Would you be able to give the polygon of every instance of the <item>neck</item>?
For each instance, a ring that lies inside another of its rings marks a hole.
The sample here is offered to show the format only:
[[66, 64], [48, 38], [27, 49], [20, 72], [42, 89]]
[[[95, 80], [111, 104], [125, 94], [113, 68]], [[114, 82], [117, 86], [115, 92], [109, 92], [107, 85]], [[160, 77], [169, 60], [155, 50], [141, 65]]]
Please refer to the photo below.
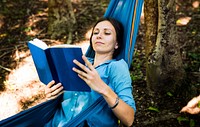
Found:
[[112, 55], [108, 54], [105, 55], [95, 54], [94, 62], [93, 66], [96, 67], [101, 64], [108, 60], [111, 60], [112, 59]]

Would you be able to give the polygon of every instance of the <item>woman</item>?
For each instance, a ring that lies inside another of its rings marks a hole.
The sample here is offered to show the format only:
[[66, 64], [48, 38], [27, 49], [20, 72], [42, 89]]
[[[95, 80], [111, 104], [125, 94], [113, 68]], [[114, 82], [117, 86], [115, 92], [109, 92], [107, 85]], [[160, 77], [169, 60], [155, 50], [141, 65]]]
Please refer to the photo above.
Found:
[[[98, 97], [103, 96], [108, 105], [107, 107], [103, 109], [100, 113], [94, 114], [87, 119], [87, 126], [111, 127], [118, 126], [118, 118], [125, 126], [131, 126], [134, 120], [135, 109], [135, 103], [132, 94], [132, 89], [131, 80], [128, 67], [126, 63], [123, 59], [119, 60], [115, 60], [115, 57], [119, 54], [123, 38], [123, 27], [119, 22], [114, 19], [110, 18], [103, 18], [96, 23], [93, 28], [92, 33], [90, 40], [90, 44], [95, 52], [94, 58], [87, 58], [84, 56], [82, 57], [85, 62], [87, 66], [84, 65], [75, 60], [73, 62], [80, 67], [83, 71], [73, 68], [73, 69], [78, 75], [81, 78], [85, 81], [92, 90], [91, 92], [83, 92], [65, 91], [63, 95], [63, 99], [62, 106], [56, 113], [54, 117], [46, 126], [63, 126], [71, 119], [79, 113], [84, 110], [92, 104]], [[63, 88], [61, 83], [54, 85], [54, 80], [47, 85], [45, 92], [47, 97], [51, 98], [57, 96], [62, 92]]]

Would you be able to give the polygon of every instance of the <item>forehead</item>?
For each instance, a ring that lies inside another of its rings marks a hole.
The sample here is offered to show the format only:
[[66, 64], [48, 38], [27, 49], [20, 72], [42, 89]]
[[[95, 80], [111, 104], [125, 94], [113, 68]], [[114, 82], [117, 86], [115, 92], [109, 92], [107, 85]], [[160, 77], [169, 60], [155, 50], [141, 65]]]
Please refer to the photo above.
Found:
[[115, 30], [113, 25], [108, 21], [102, 21], [98, 23], [95, 27], [96, 30], [97, 28], [100, 29], [100, 28], [104, 29], [108, 29]]

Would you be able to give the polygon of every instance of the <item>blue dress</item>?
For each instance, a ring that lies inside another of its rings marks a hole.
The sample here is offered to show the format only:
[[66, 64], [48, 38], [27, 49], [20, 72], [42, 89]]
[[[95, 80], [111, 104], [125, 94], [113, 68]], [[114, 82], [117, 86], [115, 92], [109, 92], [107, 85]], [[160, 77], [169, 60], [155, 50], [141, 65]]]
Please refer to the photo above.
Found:
[[[135, 101], [134, 100], [132, 94], [132, 87], [130, 75], [128, 67], [126, 62], [122, 59], [117, 61], [113, 59], [114, 60], [109, 60], [100, 65], [95, 68], [104, 82], [119, 96], [119, 98], [129, 105], [136, 111]], [[101, 95], [96, 92], [92, 90], [91, 92], [83, 92], [69, 91], [65, 91], [63, 95], [63, 100], [61, 106], [57, 111], [54, 116], [52, 120], [47, 123], [46, 126], [51, 127], [62, 127], [78, 114], [82, 111], [86, 109], [100, 97]], [[93, 127], [93, 126], [98, 127], [113, 127], [118, 126], [118, 120], [111, 110], [108, 105], [99, 112], [94, 114], [88, 118], [87, 117], [87, 122], [88, 126]], [[93, 59], [89, 58], [87, 59], [92, 63], [93, 63]]]

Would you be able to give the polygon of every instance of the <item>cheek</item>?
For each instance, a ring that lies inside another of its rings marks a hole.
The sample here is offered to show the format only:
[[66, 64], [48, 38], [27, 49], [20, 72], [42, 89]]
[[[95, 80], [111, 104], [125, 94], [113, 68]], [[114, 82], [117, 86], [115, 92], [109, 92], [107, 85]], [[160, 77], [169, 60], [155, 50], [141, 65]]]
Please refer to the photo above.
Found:
[[115, 50], [115, 43], [114, 42], [110, 42], [107, 46], [108, 49], [112, 51]]
[[114, 38], [110, 38], [110, 39], [109, 43], [111, 47], [115, 47], [116, 45], [116, 40]]
[[94, 42], [94, 36], [92, 36], [91, 41], [92, 46]]

